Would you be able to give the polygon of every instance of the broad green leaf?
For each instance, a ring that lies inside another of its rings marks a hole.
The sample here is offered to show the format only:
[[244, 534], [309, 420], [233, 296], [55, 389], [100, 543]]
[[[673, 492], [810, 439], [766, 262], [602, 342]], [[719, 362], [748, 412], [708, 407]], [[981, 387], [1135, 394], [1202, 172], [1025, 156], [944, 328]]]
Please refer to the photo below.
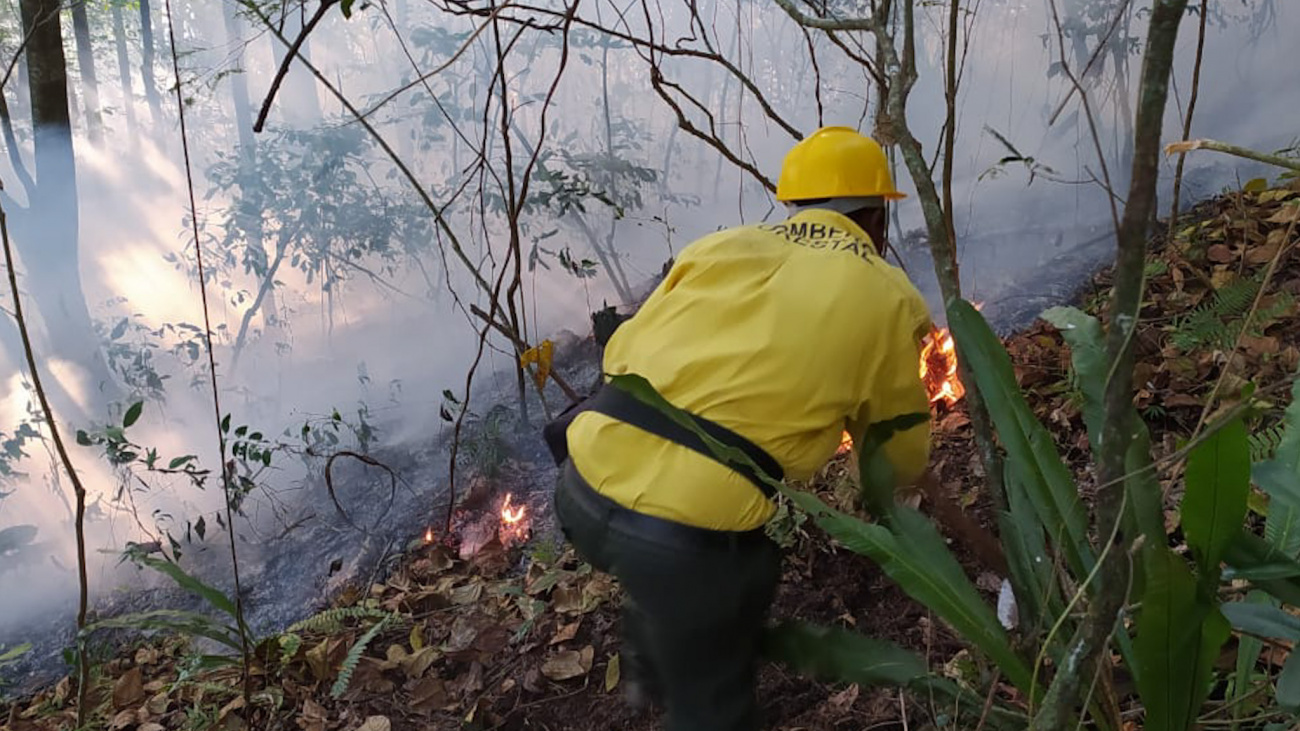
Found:
[[1293, 712], [1300, 709], [1300, 653], [1292, 651], [1289, 655], [1277, 680], [1276, 687], [1276, 698], [1280, 707]]
[[986, 401], [1000, 440], [1007, 452], [1006, 467], [1009, 479], [1018, 479], [1024, 486], [1047, 533], [1059, 545], [1074, 576], [1087, 576], [1096, 561], [1087, 534], [1088, 520], [1071, 473], [1057, 451], [1050, 434], [1034, 415], [1017, 384], [1009, 356], [980, 313], [965, 300], [956, 300], [948, 309], [949, 324], [953, 332], [960, 358], [965, 361]]
[[856, 683], [868, 686], [882, 685], [905, 686], [928, 673], [927, 665], [919, 656], [888, 641], [876, 639], [843, 628], [823, 626], [800, 621], [787, 621], [767, 631], [764, 640], [764, 654], [771, 660], [787, 664], [801, 674], [819, 679]]
[[227, 626], [199, 613], [179, 610], [154, 610], [146, 612], [122, 615], [92, 623], [87, 625], [85, 632], [89, 633], [101, 629], [115, 628], [120, 629], [157, 630], [200, 636], [213, 640], [237, 651], [243, 651], [239, 635], [235, 628]]
[[1197, 581], [1183, 559], [1166, 548], [1161, 547], [1145, 554], [1147, 584], [1137, 625], [1136, 654], [1141, 670], [1137, 683], [1142, 702], [1146, 710], [1144, 731], [1186, 731], [1195, 720], [1209, 692], [1209, 682], [1218, 651], [1231, 634], [1229, 625], [1217, 608], [1197, 591]]
[[864, 430], [864, 434], [854, 440], [854, 446], [858, 453], [860, 485], [864, 504], [873, 515], [884, 518], [891, 514], [895, 503], [895, 497], [898, 486], [893, 466], [884, 452], [884, 446], [895, 434], [929, 422], [931, 417], [928, 412], [906, 414], [884, 421], [871, 424]]
[[996, 616], [964, 573], [933, 525], [917, 511], [900, 506], [894, 510], [892, 530], [876, 524], [869, 524], [831, 508], [814, 495], [783, 487], [783, 493], [797, 505], [806, 511], [823, 530], [851, 550], [871, 557], [910, 596], [927, 606], [957, 630], [965, 640], [975, 645], [993, 660], [1012, 683], [1023, 690], [1029, 690], [1031, 675], [1028, 667], [1012, 648], [1005, 631]]
[[[1234, 720], [1238, 720], [1246, 716], [1246, 709], [1241, 700], [1253, 693], [1255, 689], [1254, 682], [1255, 668], [1264, 648], [1264, 641], [1252, 635], [1242, 635], [1238, 642], [1232, 697], [1227, 700], [1233, 702]], [[1269, 604], [1275, 600], [1260, 591], [1251, 591], [1244, 600], [1249, 603]]]
[[1052, 577], [1053, 561], [1047, 550], [1042, 528], [1022, 487], [1016, 480], [1007, 480], [1006, 492], [1009, 511], [999, 514], [999, 531], [1008, 563], [1009, 577], [1015, 594], [1021, 629], [1030, 636], [1044, 629], [1044, 617], [1057, 616], [1062, 608], [1057, 587]]
[[219, 590], [190, 575], [173, 562], [148, 556], [135, 556], [134, 560], [167, 575], [181, 587], [205, 600], [212, 606], [233, 618], [237, 617], [236, 603]]
[[1250, 602], [1231, 602], [1222, 605], [1222, 612], [1233, 628], [1241, 632], [1264, 638], [1275, 638], [1293, 642], [1300, 641], [1300, 618], [1293, 615], [1274, 605]]
[[[1041, 317], [1059, 330], [1063, 338], [1070, 347], [1072, 362], [1084, 400], [1083, 413], [1090, 444], [1100, 445], [1105, 410], [1104, 397], [1110, 366], [1106, 352], [1104, 332], [1098, 319], [1074, 307], [1055, 307], [1043, 312]], [[1130, 476], [1125, 483], [1131, 498], [1125, 512], [1130, 521], [1129, 530], [1138, 529], [1150, 540], [1155, 541], [1164, 536], [1163, 516], [1160, 507], [1161, 489], [1155, 472], [1150, 469], [1150, 437], [1146, 425], [1133, 408], [1128, 416], [1136, 433], [1126, 456], [1126, 470]], [[1140, 594], [1140, 584], [1133, 588]]]
[[1251, 472], [1254, 482], [1270, 496], [1268, 516], [1265, 526], [1265, 538], [1289, 557], [1296, 557], [1300, 550], [1300, 379], [1292, 385], [1292, 400], [1283, 417], [1284, 426], [1281, 440], [1272, 458], [1256, 464]]
[[1084, 397], [1082, 411], [1090, 442], [1094, 447], [1099, 444], [1104, 416], [1104, 392], [1110, 366], [1106, 353], [1104, 334], [1100, 322], [1094, 317], [1074, 307], [1053, 307], [1043, 312], [1040, 317], [1058, 329], [1070, 348], [1073, 367], [1078, 379], [1078, 386]]
[[141, 416], [143, 408], [143, 401], [138, 401], [129, 407], [124, 416], [123, 425], [124, 428], [129, 428], [135, 424]]
[[1240, 531], [1247, 511], [1246, 503], [1250, 487], [1250, 461], [1248, 435], [1243, 423], [1238, 419], [1217, 430], [1193, 449], [1187, 461], [1185, 494], [1181, 506], [1181, 523], [1188, 543], [1197, 556], [1203, 575], [1217, 574], [1226, 547]]
[[1234, 577], [1242, 573], [1256, 572], [1263, 575], [1254, 579], [1256, 587], [1288, 604], [1300, 606], [1300, 582], [1293, 578], [1281, 578], [1297, 563], [1262, 538], [1247, 530], [1238, 530], [1236, 538], [1225, 548], [1224, 559]]

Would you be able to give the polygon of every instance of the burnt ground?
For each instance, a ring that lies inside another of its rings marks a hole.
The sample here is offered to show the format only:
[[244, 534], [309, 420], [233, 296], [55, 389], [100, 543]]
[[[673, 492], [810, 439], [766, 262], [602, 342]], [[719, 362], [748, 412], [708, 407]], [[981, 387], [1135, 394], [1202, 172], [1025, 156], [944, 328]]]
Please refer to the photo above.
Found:
[[[553, 471], [536, 442], [516, 452], [462, 507], [457, 529], [494, 519], [507, 492], [529, 510], [529, 541], [507, 547], [498, 537], [464, 560], [453, 545], [431, 543], [408, 553], [389, 575], [370, 584], [354, 583], [333, 597], [334, 608], [259, 644], [252, 667], [253, 708], [245, 707], [234, 667], [181, 674], [191, 650], [185, 639], [157, 637], [124, 648], [98, 669], [92, 691], [95, 727], [112, 731], [251, 727], [309, 731], [417, 729], [552, 729], [649, 731], [658, 727], [654, 713], [634, 715], [618, 699], [617, 585], [583, 565], [556, 540], [547, 510]], [[1167, 456], [1194, 429], [1203, 412], [1233, 401], [1248, 380], [1274, 404], [1250, 424], [1264, 452], [1290, 396], [1286, 385], [1300, 364], [1300, 264], [1289, 250], [1295, 240], [1294, 188], [1231, 194], [1201, 205], [1180, 221], [1170, 242], [1158, 236], [1148, 263], [1148, 286], [1138, 338], [1137, 405], [1153, 432], [1155, 457]], [[990, 677], [952, 632], [885, 577], [869, 560], [836, 546], [813, 525], [778, 521], [787, 548], [783, 579], [772, 615], [844, 626], [897, 643], [925, 657], [935, 671], [987, 691]], [[892, 690], [823, 683], [766, 663], [758, 690], [771, 729], [931, 729], [951, 719], [928, 698]], [[1072, 466], [1085, 497], [1089, 494], [1088, 448], [1078, 394], [1071, 384], [1068, 349], [1055, 329], [1040, 321], [1004, 340], [1028, 401]], [[935, 413], [934, 469], [944, 493], [984, 527], [995, 524], [967, 418], [961, 406]], [[0, 710], [7, 731], [67, 728], [72, 718], [70, 682], [66, 680]], [[850, 459], [840, 456], [807, 487], [841, 509], [853, 508]], [[998, 581], [958, 542], [952, 550], [991, 603]], [[1110, 272], [1101, 272], [1081, 290], [1078, 305], [1103, 317]], [[581, 388], [595, 371], [577, 367], [595, 352], [588, 339], [556, 366]], [[1273, 271], [1261, 295], [1241, 296], [1248, 280], [1260, 281], [1271, 267]], [[1176, 500], [1180, 480], [1176, 463], [1161, 475]], [[1251, 324], [1241, 328], [1242, 317], [1253, 308]]]

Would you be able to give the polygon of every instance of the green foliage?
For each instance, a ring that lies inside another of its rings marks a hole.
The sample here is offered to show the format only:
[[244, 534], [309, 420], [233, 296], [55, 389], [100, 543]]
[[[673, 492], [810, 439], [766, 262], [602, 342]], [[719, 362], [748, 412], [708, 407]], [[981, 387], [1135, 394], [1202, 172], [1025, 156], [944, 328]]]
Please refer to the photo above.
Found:
[[388, 616], [388, 612], [364, 606], [334, 608], [322, 611], [292, 625], [286, 630], [286, 634], [293, 634], [309, 632], [313, 633], [336, 634], [344, 629], [346, 621], [352, 619], [380, 619]]
[[821, 626], [799, 621], [787, 621], [766, 633], [763, 651], [771, 658], [784, 662], [800, 673], [823, 679], [860, 684], [865, 686], [886, 685], [906, 686], [927, 675], [929, 669], [920, 657], [888, 641], [874, 639], [845, 629]]
[[1200, 566], [1200, 571], [1217, 585], [1219, 568], [1225, 549], [1240, 530], [1247, 511], [1247, 499], [1250, 488], [1250, 473], [1249, 446], [1245, 426], [1239, 418], [1217, 430], [1191, 452], [1187, 461], [1186, 488], [1180, 511], [1183, 532]]
[[510, 442], [505, 432], [513, 420], [513, 410], [502, 404], [497, 404], [490, 408], [487, 413], [481, 416], [471, 413], [467, 415], [466, 428], [460, 444], [466, 456], [474, 466], [477, 472], [490, 478], [497, 476], [504, 465], [510, 453]]
[[[1249, 312], [1262, 282], [1260, 273], [1251, 277], [1238, 279], [1226, 284], [1215, 292], [1208, 302], [1202, 304], [1174, 321], [1170, 342], [1183, 351], [1189, 351], [1204, 347], [1223, 348], [1231, 347], [1241, 330], [1243, 317]], [[1253, 319], [1249, 334], [1260, 334], [1260, 323], [1268, 323], [1291, 309], [1295, 299], [1289, 294], [1283, 293], [1273, 298], [1271, 303], [1257, 311]]]
[[1198, 590], [1197, 583], [1185, 561], [1166, 547], [1158, 546], [1145, 551], [1147, 585], [1138, 622], [1135, 647], [1141, 671], [1138, 676], [1138, 690], [1146, 709], [1145, 728], [1154, 731], [1183, 731], [1190, 728], [1210, 690], [1209, 681], [1218, 650], [1229, 637], [1230, 628], [1212, 599]]
[[1300, 379], [1292, 387], [1292, 401], [1285, 411], [1271, 456], [1255, 464], [1252, 470], [1252, 477], [1255, 483], [1270, 496], [1269, 514], [1265, 525], [1265, 538], [1287, 557], [1295, 558], [1300, 552]]
[[354, 643], [348, 652], [343, 662], [337, 679], [331, 688], [331, 696], [336, 699], [340, 697], [347, 691], [352, 676], [364, 653], [366, 648], [390, 622], [400, 619], [399, 615], [393, 614], [386, 614]]

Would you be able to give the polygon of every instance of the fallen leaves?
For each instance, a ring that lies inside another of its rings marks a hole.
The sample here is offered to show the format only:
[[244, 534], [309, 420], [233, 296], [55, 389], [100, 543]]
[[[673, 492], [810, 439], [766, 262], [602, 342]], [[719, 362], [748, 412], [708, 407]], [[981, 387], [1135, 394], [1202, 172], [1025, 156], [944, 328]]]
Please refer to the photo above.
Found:
[[112, 699], [114, 707], [119, 710], [134, 706], [144, 699], [143, 681], [141, 669], [137, 666], [132, 668], [120, 676], [113, 685]]
[[591, 669], [594, 658], [594, 648], [589, 645], [579, 650], [564, 650], [550, 656], [542, 666], [541, 671], [544, 676], [554, 681], [563, 681], [585, 676]]

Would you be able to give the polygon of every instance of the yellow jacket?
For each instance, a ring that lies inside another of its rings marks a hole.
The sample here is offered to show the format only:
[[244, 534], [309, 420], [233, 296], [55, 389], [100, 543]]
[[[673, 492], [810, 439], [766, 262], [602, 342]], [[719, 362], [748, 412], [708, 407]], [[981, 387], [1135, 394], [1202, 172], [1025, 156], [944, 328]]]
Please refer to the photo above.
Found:
[[[607, 344], [603, 366], [607, 374], [635, 373], [644, 377], [671, 403], [737, 432], [771, 454], [791, 478], [807, 479], [835, 453], [845, 427], [858, 436], [867, 425], [908, 413], [928, 412], [928, 397], [918, 374], [921, 340], [932, 326], [926, 303], [904, 273], [879, 257], [865, 232], [844, 215], [826, 210], [807, 210], [779, 224], [737, 227], [705, 236], [684, 249], [665, 278], [633, 318], [622, 324]], [[598, 413], [584, 411], [567, 429], [570, 454], [579, 473], [598, 491], [629, 509], [712, 530], [747, 530], [763, 525], [776, 508], [748, 479], [705, 456]], [[884, 447], [902, 485], [918, 478], [929, 461], [929, 424], [896, 434]]]

